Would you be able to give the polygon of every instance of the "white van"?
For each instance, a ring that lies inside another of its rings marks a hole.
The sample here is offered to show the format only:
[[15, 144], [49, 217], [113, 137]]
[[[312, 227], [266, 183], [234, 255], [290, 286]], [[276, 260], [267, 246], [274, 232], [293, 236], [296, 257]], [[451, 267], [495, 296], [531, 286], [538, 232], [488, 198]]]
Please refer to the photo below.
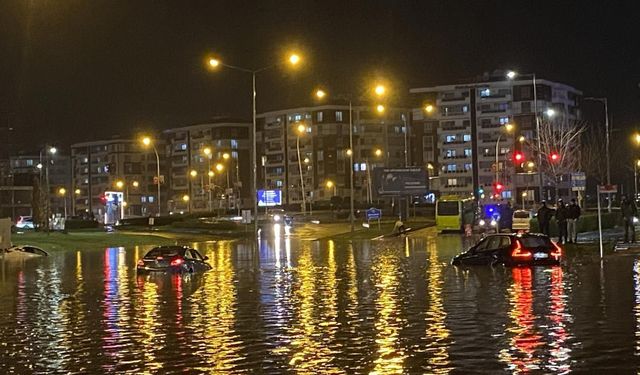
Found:
[[524, 231], [528, 232], [530, 229], [530, 223], [533, 216], [533, 212], [526, 210], [515, 210], [513, 214], [512, 223], [512, 231]]

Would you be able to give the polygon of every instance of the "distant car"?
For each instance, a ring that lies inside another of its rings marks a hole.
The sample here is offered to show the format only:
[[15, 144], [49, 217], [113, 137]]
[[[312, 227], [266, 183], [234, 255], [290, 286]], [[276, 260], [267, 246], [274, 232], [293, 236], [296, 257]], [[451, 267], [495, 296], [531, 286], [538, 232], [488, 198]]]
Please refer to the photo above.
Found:
[[475, 230], [476, 232], [481, 233], [497, 233], [499, 224], [498, 219], [494, 219], [494, 218], [489, 217], [487, 218], [482, 218], [476, 221]]
[[150, 272], [183, 273], [205, 272], [213, 268], [205, 261], [209, 258], [201, 255], [197, 250], [188, 247], [180, 246], [160, 246], [152, 249], [141, 259], [137, 262], [137, 271], [141, 273]]
[[513, 212], [512, 227], [513, 231], [530, 231], [530, 222], [533, 217], [533, 212], [526, 210], [517, 210]]
[[35, 227], [34, 223], [33, 218], [32, 216], [19, 216], [15, 226], [19, 229], [34, 229]]
[[551, 240], [548, 236], [540, 234], [494, 234], [486, 237], [466, 252], [454, 257], [452, 265], [488, 265], [503, 264], [507, 266], [559, 264], [562, 257], [562, 248]]
[[284, 221], [286, 214], [285, 210], [283, 209], [270, 209], [268, 212], [268, 220], [271, 222], [276, 223], [280, 223]]

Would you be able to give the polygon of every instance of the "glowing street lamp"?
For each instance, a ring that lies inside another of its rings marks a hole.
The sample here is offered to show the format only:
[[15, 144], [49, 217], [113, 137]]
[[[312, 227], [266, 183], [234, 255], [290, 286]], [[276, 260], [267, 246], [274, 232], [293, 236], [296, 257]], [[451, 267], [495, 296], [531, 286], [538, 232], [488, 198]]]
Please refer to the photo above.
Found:
[[190, 200], [190, 199], [189, 195], [186, 194], [182, 196], [182, 200], [185, 202], [189, 202]]
[[429, 114], [430, 114], [434, 112], [435, 108], [432, 104], [427, 104], [426, 106], [425, 104], [424, 111]]
[[77, 195], [80, 195], [81, 193], [81, 189], [75, 189], [74, 193]]
[[300, 137], [304, 135], [307, 131], [307, 127], [303, 124], [299, 124], [296, 128], [297, 133], [296, 142], [296, 146], [298, 163], [300, 176], [300, 181], [302, 204], [302, 211], [303, 215], [306, 215], [306, 195], [304, 182], [304, 178], [302, 166], [302, 160], [300, 150]]
[[333, 181], [329, 180], [325, 182], [327, 183], [325, 184], [328, 189], [333, 189], [333, 196], [337, 195], [336, 194], [336, 191], [337, 187], [334, 183]]
[[382, 150], [378, 148], [379, 149], [375, 149], [374, 154], [376, 157], [380, 157], [382, 154]]
[[215, 173], [213, 171], [209, 170], [208, 173], [208, 177], [214, 177], [215, 175]]
[[[496, 142], [495, 153], [495, 181], [498, 182], [499, 180], [499, 145], [501, 138], [503, 134], [501, 133], [500, 133]], [[513, 124], [508, 123], [504, 125], [504, 126], [506, 133], [510, 133], [514, 128]]]
[[381, 114], [385, 112], [385, 106], [381, 104], [380, 104], [376, 106], [376, 111]]
[[378, 86], [377, 84], [374, 90], [375, 94], [380, 97], [384, 95], [386, 91], [386, 89], [384, 85], [379, 84]]
[[66, 194], [67, 192], [65, 188], [64, 187], [60, 187], [58, 190], [58, 194], [62, 197], [63, 197], [64, 205], [64, 215], [65, 221], [67, 218], [67, 199]]
[[[221, 66], [234, 70], [249, 74], [252, 76], [252, 149], [251, 157], [252, 171], [252, 183], [254, 210], [254, 233], [257, 237], [258, 229], [257, 217], [258, 213], [257, 186], [257, 125], [256, 102], [257, 93], [256, 86], [256, 75], [260, 73], [282, 64], [280, 63], [270, 65], [257, 69], [252, 69], [226, 64], [216, 58], [208, 58], [208, 64], [210, 68], [215, 69]], [[287, 62], [292, 66], [298, 65], [301, 61], [301, 56], [295, 53], [291, 53], [288, 58]]]
[[215, 166], [215, 167], [218, 172], [222, 172], [224, 169], [224, 165], [220, 163], [217, 163]]
[[326, 92], [324, 90], [320, 89], [317, 89], [315, 95], [318, 99], [322, 99], [326, 96]]
[[157, 216], [160, 216], [161, 212], [161, 189], [160, 182], [161, 184], [160, 177], [160, 168], [159, 155], [156, 147], [151, 138], [146, 136], [141, 139], [142, 144], [147, 147], [150, 146], [152, 147], [156, 157], [156, 172], [157, 194]]
[[139, 187], [139, 183], [138, 181], [134, 181], [133, 180], [132, 185], [134, 188], [138, 188]]
[[124, 185], [124, 182], [122, 180], [118, 180], [115, 184], [118, 189], [122, 189]]
[[198, 173], [196, 170], [191, 170], [190, 172], [190, 176], [194, 178], [197, 177]]
[[555, 116], [556, 114], [555, 110], [551, 108], [548, 108], [545, 112], [546, 115], [550, 118]]

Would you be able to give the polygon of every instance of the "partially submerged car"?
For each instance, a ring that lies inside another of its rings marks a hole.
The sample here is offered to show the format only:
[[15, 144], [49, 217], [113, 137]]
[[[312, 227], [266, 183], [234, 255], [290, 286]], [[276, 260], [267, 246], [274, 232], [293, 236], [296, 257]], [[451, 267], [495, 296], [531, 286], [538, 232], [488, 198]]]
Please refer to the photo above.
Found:
[[182, 273], [204, 272], [213, 268], [205, 261], [209, 258], [202, 255], [195, 249], [184, 246], [160, 246], [152, 249], [141, 259], [138, 262], [136, 268], [139, 273], [151, 272]]
[[507, 266], [530, 265], [538, 265], [559, 264], [563, 253], [562, 248], [551, 240], [548, 236], [541, 234], [515, 234], [497, 234], [489, 235], [481, 240], [467, 251], [454, 257], [452, 261], [452, 265], [490, 265], [503, 264]]
[[30, 245], [24, 245], [20, 246], [14, 246], [4, 250], [4, 255], [10, 258], [17, 257], [29, 257], [27, 258], [35, 257], [48, 256], [49, 254], [44, 250], [38, 247]]

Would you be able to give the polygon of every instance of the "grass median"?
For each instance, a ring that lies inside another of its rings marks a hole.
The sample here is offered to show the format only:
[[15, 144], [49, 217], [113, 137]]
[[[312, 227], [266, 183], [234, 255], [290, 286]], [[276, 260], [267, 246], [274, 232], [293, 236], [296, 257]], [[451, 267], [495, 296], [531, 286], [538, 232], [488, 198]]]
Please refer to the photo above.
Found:
[[32, 245], [40, 247], [46, 251], [80, 250], [110, 247], [130, 247], [138, 245], [167, 245], [175, 243], [175, 239], [164, 236], [152, 234], [138, 234], [115, 232], [109, 232], [92, 230], [90, 231], [81, 231], [65, 233], [59, 232], [51, 232], [48, 234], [44, 232], [36, 232], [32, 231], [12, 234], [12, 243], [15, 245]]

